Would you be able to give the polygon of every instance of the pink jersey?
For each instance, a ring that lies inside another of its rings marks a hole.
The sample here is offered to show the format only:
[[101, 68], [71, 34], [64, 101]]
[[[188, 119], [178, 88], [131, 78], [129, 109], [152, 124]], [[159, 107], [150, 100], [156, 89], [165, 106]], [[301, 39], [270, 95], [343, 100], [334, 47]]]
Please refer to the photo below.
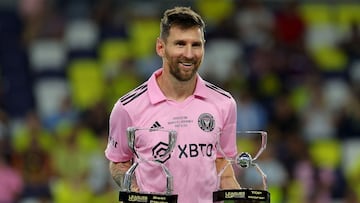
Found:
[[19, 173], [14, 169], [3, 164], [0, 159], [0, 202], [16, 202], [16, 199], [21, 192], [23, 188], [23, 181], [20, 173]]
[[[115, 105], [110, 117], [110, 127], [109, 142], [105, 153], [107, 158], [114, 162], [122, 162], [131, 160], [134, 156], [127, 144], [126, 128], [130, 127], [149, 128], [159, 128], [177, 131], [177, 141], [172, 154], [162, 161], [174, 177], [174, 193], [178, 195], [178, 203], [199, 203], [212, 202], [212, 193], [219, 189], [219, 185], [215, 163], [215, 159], [224, 155], [215, 148], [218, 139], [223, 152], [229, 157], [233, 157], [237, 154], [236, 143], [236, 106], [235, 101], [229, 93], [205, 81], [197, 75], [197, 84], [193, 95], [182, 102], [177, 102], [166, 98], [161, 91], [156, 82], [156, 77], [163, 73], [161, 68], [151, 76], [148, 81], [119, 99]], [[166, 179], [160, 165], [152, 162], [141, 162], [135, 172], [138, 185], [141, 191], [160, 193], [166, 191]], [[136, 150], [143, 159], [150, 160], [154, 159], [166, 149], [168, 141], [165, 133], [146, 131], [137, 131], [136, 138]]]

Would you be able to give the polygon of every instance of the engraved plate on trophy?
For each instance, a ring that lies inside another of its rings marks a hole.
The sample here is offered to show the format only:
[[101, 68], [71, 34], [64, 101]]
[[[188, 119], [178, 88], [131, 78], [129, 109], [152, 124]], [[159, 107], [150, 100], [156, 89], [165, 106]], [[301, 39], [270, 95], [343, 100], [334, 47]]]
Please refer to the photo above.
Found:
[[219, 201], [243, 203], [270, 203], [270, 194], [267, 187], [267, 176], [256, 162], [259, 157], [266, 148], [267, 140], [267, 133], [264, 131], [245, 131], [241, 132], [237, 132], [237, 136], [261, 136], [261, 143], [254, 157], [250, 153], [246, 152], [242, 152], [233, 158], [227, 157], [220, 145], [218, 141], [217, 148], [224, 158], [228, 160], [228, 164], [219, 172], [218, 177], [220, 177], [227, 167], [234, 165], [242, 169], [248, 170], [251, 168], [255, 168], [259, 175], [262, 179], [262, 188], [258, 189], [248, 188], [234, 189], [218, 190], [213, 193], [213, 201], [215, 202]]
[[[127, 130], [128, 145], [136, 157], [136, 161], [134, 161], [131, 167], [127, 171], [124, 177], [123, 187], [121, 189], [119, 193], [119, 201], [127, 203], [131, 202], [132, 203], [177, 203], [177, 194], [173, 194], [173, 177], [171, 173], [164, 163], [170, 156], [176, 144], [177, 132], [173, 130], [167, 130], [159, 128], [143, 128], [129, 127]], [[139, 165], [146, 163], [150, 163], [153, 166], [161, 168], [163, 174], [166, 179], [166, 188], [164, 192], [158, 193], [151, 192], [147, 191], [143, 191], [135, 192], [131, 190], [134, 176], [136, 170], [139, 166]], [[152, 134], [160, 134], [165, 135], [166, 139], [161, 141], [162, 146], [161, 147], [157, 154], [150, 157], [145, 157], [138, 152], [136, 146], [136, 142], [138, 134], [145, 133]]]

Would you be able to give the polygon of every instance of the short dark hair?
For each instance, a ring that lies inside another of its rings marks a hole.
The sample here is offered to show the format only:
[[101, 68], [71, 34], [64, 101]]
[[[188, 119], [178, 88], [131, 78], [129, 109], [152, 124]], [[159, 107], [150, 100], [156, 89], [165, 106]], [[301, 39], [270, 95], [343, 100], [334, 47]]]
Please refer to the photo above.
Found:
[[174, 8], [166, 10], [164, 13], [162, 20], [161, 18], [160, 29], [160, 38], [165, 40], [169, 35], [170, 28], [173, 26], [179, 26], [179, 27], [184, 29], [189, 28], [196, 26], [198, 26], [204, 33], [205, 29], [205, 24], [201, 16], [189, 7], [174, 7]]

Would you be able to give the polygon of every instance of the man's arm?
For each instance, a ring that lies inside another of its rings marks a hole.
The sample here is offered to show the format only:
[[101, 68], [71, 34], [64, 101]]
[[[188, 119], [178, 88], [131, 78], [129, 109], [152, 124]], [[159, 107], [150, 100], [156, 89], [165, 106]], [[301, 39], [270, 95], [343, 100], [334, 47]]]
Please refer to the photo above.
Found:
[[[226, 167], [220, 178], [220, 189], [240, 189], [241, 187], [239, 183], [237, 182], [233, 169], [232, 165], [228, 165], [230, 166]], [[228, 159], [227, 161], [225, 158], [217, 158], [215, 162], [218, 174], [228, 163]]]
[[[127, 170], [131, 167], [132, 163], [132, 161], [128, 161], [126, 162], [110, 162], [109, 166], [110, 172], [111, 175], [113, 179], [120, 188], [123, 188], [124, 177]], [[136, 184], [136, 181], [132, 181], [131, 190], [134, 191], [138, 191], [138, 188]]]

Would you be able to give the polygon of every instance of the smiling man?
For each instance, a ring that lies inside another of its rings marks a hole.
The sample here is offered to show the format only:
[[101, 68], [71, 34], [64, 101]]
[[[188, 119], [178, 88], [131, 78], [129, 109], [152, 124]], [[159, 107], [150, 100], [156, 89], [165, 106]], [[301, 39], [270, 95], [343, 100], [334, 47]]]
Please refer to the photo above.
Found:
[[[120, 98], [114, 106], [110, 118], [109, 143], [105, 151], [105, 155], [110, 161], [110, 172], [117, 185], [122, 186], [125, 173], [134, 162], [139, 161], [128, 146], [126, 131], [127, 127], [150, 128], [159, 128], [177, 131], [177, 141], [172, 154], [163, 163], [169, 170], [173, 176], [174, 188], [174, 193], [178, 195], [178, 203], [208, 203], [213, 202], [212, 197], [213, 192], [220, 189], [229, 189], [240, 188], [233, 171], [231, 165], [222, 170], [227, 163], [224, 154], [228, 157], [233, 157], [237, 154], [236, 143], [236, 104], [231, 94], [202, 79], [198, 73], [204, 54], [205, 39], [204, 34], [205, 24], [200, 15], [187, 7], [177, 7], [166, 10], [160, 24], [160, 35], [156, 42], [156, 52], [163, 59], [162, 67], [153, 73], [149, 80]], [[131, 188], [135, 191], [161, 193], [166, 191], [166, 179], [161, 168], [151, 164], [145, 163], [138, 166], [135, 172], [136, 181]], [[165, 145], [162, 136], [142, 130], [135, 140], [135, 147], [141, 156], [154, 159], [154, 153], [159, 145]], [[217, 146], [221, 146], [223, 153], [219, 153]], [[220, 177], [217, 175], [222, 171]]]

